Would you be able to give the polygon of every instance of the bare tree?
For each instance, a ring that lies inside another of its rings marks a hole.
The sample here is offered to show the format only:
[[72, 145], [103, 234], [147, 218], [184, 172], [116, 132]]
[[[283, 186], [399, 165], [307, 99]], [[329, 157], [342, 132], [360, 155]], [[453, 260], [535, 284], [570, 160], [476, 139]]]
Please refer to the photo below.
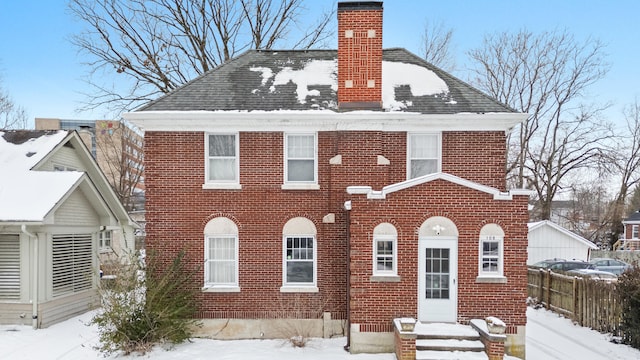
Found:
[[446, 71], [451, 72], [455, 70], [456, 66], [455, 58], [452, 52], [452, 45], [453, 29], [445, 27], [444, 23], [431, 23], [426, 20], [422, 37], [422, 50], [424, 59]]
[[626, 106], [623, 111], [625, 121], [625, 125], [622, 129], [618, 131], [615, 144], [615, 149], [606, 160], [607, 168], [613, 176], [619, 177], [619, 185], [615, 199], [612, 205], [611, 214], [611, 243], [615, 242], [624, 231], [622, 221], [626, 213], [625, 205], [630, 189], [637, 187], [640, 182], [640, 104], [637, 99], [634, 103]]
[[608, 106], [583, 106], [579, 104], [586, 94], [588, 87], [603, 77], [608, 70], [602, 43], [597, 40], [589, 39], [581, 44], [566, 32], [547, 32], [537, 35], [523, 30], [516, 34], [502, 33], [485, 37], [483, 46], [468, 53], [477, 65], [473, 70], [475, 77], [472, 81], [485, 92], [516, 110], [530, 114], [528, 120], [510, 135], [507, 170], [509, 183], [518, 187], [528, 186], [536, 190], [539, 206], [537, 213], [540, 219], [549, 219], [552, 200], [564, 186], [564, 182], [571, 173], [594, 165], [598, 157], [602, 155], [602, 143], [611, 136], [608, 125], [602, 122], [598, 115]]
[[[168, 92], [248, 49], [271, 49], [283, 42], [296, 29], [295, 48], [309, 48], [321, 44], [330, 36], [328, 25], [333, 17], [331, 10], [320, 14], [315, 23], [305, 22], [306, 29], [300, 30], [305, 9], [301, 0], [70, 0], [71, 12], [87, 26], [85, 31], [73, 37], [72, 42], [80, 51], [88, 54], [90, 59], [86, 64], [89, 69], [88, 81], [94, 91], [87, 95], [86, 110], [104, 106], [115, 112], [131, 109], [160, 95]], [[110, 79], [119, 73], [131, 87], [125, 90], [106, 84], [102, 79]]]
[[97, 161], [111, 186], [123, 205], [128, 211], [139, 210], [140, 203], [143, 199], [143, 137], [133, 129], [122, 122], [108, 121], [100, 121], [101, 126], [95, 129], [96, 146], [99, 150]]
[[7, 92], [0, 87], [0, 129], [27, 129], [28, 116], [24, 108], [15, 104]]

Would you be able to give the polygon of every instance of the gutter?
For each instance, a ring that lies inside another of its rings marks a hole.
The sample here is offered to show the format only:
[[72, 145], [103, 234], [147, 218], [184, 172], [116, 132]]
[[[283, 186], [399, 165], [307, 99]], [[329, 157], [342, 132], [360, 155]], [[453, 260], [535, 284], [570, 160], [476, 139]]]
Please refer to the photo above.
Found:
[[31, 239], [34, 239], [33, 262], [32, 287], [32, 325], [33, 329], [38, 329], [38, 266], [39, 262], [38, 258], [39, 254], [38, 239], [36, 234], [31, 233], [26, 229], [26, 225], [22, 223], [21, 227], [21, 231]]

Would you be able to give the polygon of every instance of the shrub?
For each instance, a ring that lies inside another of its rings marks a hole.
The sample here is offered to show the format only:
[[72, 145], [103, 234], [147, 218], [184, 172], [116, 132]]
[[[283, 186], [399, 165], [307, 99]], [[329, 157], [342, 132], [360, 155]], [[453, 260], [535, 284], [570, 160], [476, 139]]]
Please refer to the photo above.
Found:
[[100, 345], [96, 348], [107, 355], [120, 350], [125, 354], [136, 352], [144, 353], [157, 343], [181, 343], [191, 338], [193, 326], [199, 324], [193, 317], [196, 307], [195, 301], [197, 289], [192, 286], [197, 269], [191, 270], [187, 269], [184, 259], [184, 252], [180, 252], [168, 265], [164, 265], [154, 256], [147, 256], [147, 265], [135, 258], [130, 259], [117, 267], [115, 278], [110, 281], [108, 286], [101, 288], [103, 308], [90, 322], [98, 326]]
[[621, 321], [622, 339], [623, 343], [630, 345], [635, 348], [640, 348], [640, 269], [637, 265], [626, 271], [619, 276], [617, 284], [617, 288], [621, 301], [622, 308]]

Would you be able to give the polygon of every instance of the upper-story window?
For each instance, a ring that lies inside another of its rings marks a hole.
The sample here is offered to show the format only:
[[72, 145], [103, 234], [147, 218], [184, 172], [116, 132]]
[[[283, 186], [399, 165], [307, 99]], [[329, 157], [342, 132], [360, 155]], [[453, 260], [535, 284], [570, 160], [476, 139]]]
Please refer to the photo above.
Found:
[[208, 134], [205, 139], [206, 155], [206, 182], [217, 184], [239, 184], [239, 148], [238, 133], [231, 134]]
[[316, 134], [285, 134], [285, 162], [284, 167], [285, 185], [313, 185], [317, 184], [317, 145]]
[[632, 225], [632, 239], [638, 239], [639, 237], [639, 232], [640, 226], [638, 225]]
[[440, 134], [408, 134], [408, 162], [407, 166], [408, 172], [408, 178], [410, 179], [434, 173], [439, 172], [441, 167]]

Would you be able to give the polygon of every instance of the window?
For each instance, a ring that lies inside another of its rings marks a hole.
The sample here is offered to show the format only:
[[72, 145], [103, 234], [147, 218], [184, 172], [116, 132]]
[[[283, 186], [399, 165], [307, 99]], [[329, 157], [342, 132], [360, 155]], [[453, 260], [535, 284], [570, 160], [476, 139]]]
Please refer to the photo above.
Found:
[[639, 230], [640, 226], [638, 225], [633, 225], [632, 228], [632, 239], [638, 239], [639, 237]]
[[207, 159], [206, 166], [206, 182], [211, 183], [239, 183], [239, 163], [238, 159], [239, 149], [238, 137], [237, 134], [208, 134], [206, 138]]
[[316, 281], [317, 268], [316, 235], [316, 229], [314, 224], [308, 219], [299, 217], [289, 220], [283, 229], [283, 286], [280, 291], [310, 291], [317, 292]]
[[53, 235], [52, 240], [52, 293], [54, 297], [69, 294], [75, 293], [92, 288], [94, 275], [93, 266], [93, 253], [92, 238], [91, 234], [66, 234], [64, 235]]
[[373, 248], [374, 260], [373, 275], [392, 276], [397, 275], [397, 232], [394, 226], [389, 223], [382, 223], [374, 228], [373, 237]]
[[503, 245], [504, 233], [498, 224], [488, 224], [481, 228], [479, 246], [479, 277], [503, 277]]
[[99, 243], [100, 249], [107, 249], [111, 248], [112, 244], [112, 235], [113, 237], [112, 231], [101, 231], [99, 234]]
[[440, 171], [440, 136], [437, 134], [410, 134], [408, 140], [408, 178], [410, 179], [434, 173]]
[[285, 137], [285, 183], [302, 183], [313, 184], [317, 183], [317, 167], [316, 134], [287, 134]]
[[0, 234], [0, 300], [20, 300], [20, 246], [19, 235], [11, 234]]
[[209, 221], [205, 227], [205, 255], [205, 281], [203, 290], [208, 291], [239, 291], [238, 270], [238, 226], [231, 220], [224, 217], [218, 217]]

